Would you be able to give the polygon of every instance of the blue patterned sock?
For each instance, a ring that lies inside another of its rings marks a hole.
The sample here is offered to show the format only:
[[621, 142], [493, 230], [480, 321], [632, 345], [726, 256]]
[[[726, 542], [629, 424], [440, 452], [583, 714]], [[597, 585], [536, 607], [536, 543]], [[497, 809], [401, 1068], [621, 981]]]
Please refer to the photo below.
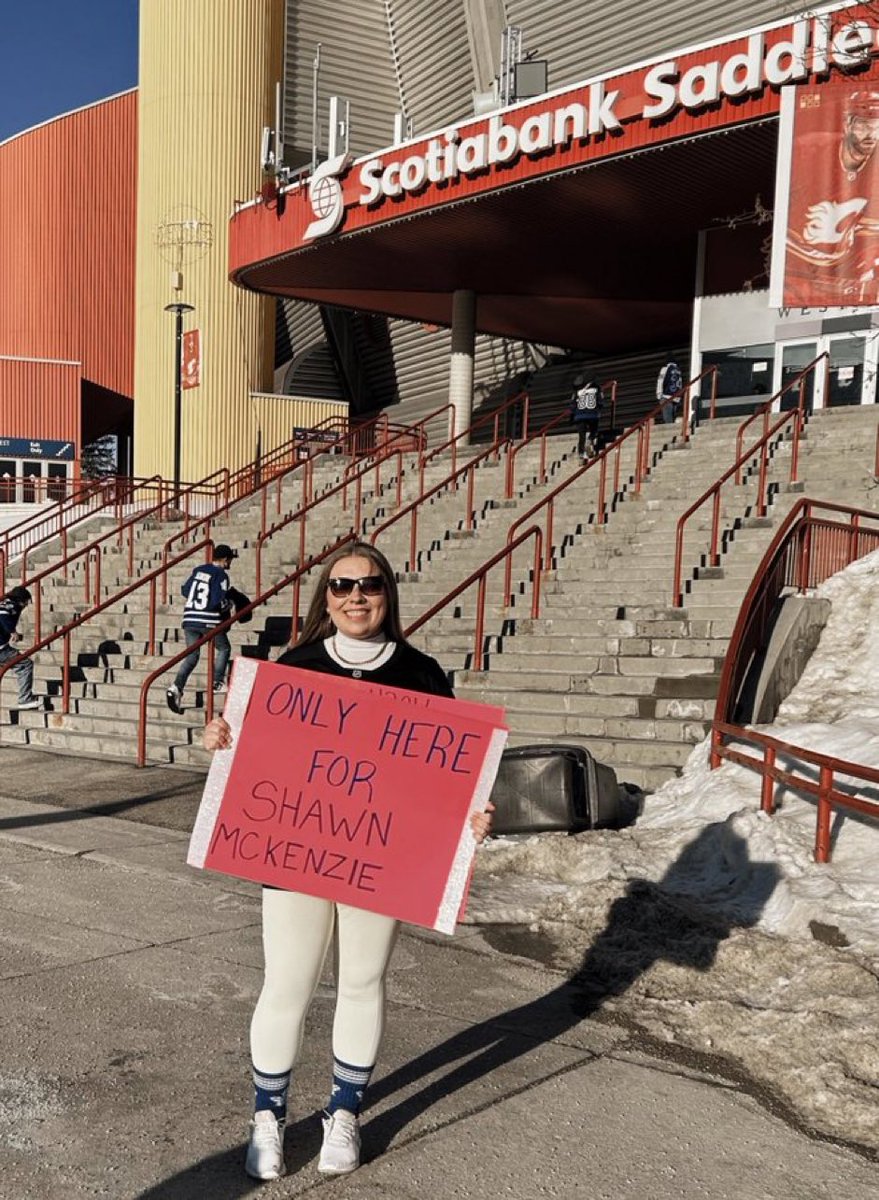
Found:
[[333, 1081], [331, 1097], [326, 1109], [329, 1115], [339, 1109], [344, 1109], [358, 1115], [362, 1107], [364, 1094], [374, 1067], [360, 1067], [345, 1063], [334, 1057], [333, 1064]]
[[269, 1110], [279, 1119], [286, 1118], [287, 1095], [291, 1077], [291, 1071], [278, 1074], [269, 1074], [259, 1071], [254, 1064], [253, 1069], [253, 1079], [255, 1090], [254, 1112]]

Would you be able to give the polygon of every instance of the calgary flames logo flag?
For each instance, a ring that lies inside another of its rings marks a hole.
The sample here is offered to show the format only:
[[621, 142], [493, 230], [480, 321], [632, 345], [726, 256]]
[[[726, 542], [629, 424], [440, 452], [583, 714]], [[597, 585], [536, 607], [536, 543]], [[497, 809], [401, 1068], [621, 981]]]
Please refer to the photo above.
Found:
[[874, 66], [869, 72], [818, 86], [806, 84], [783, 89], [780, 124], [770, 301], [773, 306], [867, 306], [879, 303], [879, 103], [879, 77]]

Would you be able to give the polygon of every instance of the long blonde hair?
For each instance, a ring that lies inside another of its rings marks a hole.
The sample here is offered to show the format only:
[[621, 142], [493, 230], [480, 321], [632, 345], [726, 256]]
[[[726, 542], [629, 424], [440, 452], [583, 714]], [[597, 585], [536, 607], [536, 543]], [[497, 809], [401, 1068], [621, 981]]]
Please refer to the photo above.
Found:
[[383, 578], [387, 610], [382, 626], [382, 631], [388, 639], [397, 642], [405, 642], [399, 611], [399, 596], [395, 574], [389, 562], [383, 553], [369, 543], [353, 540], [332, 552], [324, 563], [315, 584], [311, 600], [297, 645], [304, 645], [325, 640], [335, 632], [335, 627], [329, 615], [326, 602], [326, 593], [331, 571], [338, 561], [344, 558], [354, 556], [367, 559]]

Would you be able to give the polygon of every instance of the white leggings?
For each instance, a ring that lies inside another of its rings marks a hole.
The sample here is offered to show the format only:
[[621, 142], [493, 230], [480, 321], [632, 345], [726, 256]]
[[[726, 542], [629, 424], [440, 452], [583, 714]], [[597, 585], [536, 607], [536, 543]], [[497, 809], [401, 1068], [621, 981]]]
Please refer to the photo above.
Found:
[[263, 987], [253, 1015], [250, 1033], [252, 1063], [265, 1074], [281, 1074], [291, 1069], [299, 1056], [306, 1014], [320, 979], [325, 958], [335, 928], [335, 972], [337, 996], [333, 1028], [333, 1055], [352, 1066], [369, 1067], [375, 1063], [383, 1031], [385, 1000], [385, 976], [398, 931], [398, 922], [391, 918], [298, 893], [264, 888], [262, 893], [265, 972]]

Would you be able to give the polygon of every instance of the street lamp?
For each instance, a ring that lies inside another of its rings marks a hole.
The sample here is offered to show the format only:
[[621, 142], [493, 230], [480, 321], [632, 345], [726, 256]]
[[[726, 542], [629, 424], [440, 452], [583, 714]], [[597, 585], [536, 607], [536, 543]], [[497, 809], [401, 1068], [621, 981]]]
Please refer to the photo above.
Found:
[[175, 373], [173, 450], [174, 454], [174, 506], [179, 507], [179, 498], [181, 467], [181, 428], [182, 406], [182, 354], [183, 314], [194, 311], [194, 305], [181, 302], [166, 305], [164, 311], [175, 313]]

